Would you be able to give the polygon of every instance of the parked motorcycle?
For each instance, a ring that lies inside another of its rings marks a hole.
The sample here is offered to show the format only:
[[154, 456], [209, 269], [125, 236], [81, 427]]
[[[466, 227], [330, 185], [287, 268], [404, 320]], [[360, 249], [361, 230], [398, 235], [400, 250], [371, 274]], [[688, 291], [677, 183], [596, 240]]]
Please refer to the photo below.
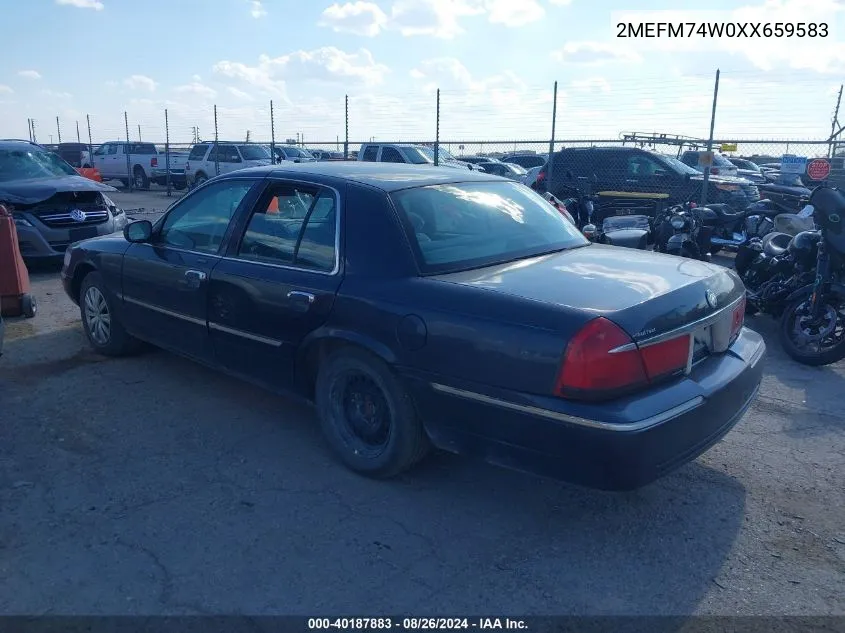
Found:
[[705, 260], [709, 258], [711, 229], [703, 224], [698, 214], [696, 204], [692, 202], [671, 206], [655, 218], [655, 251], [693, 259]]
[[803, 213], [812, 213], [819, 229], [800, 232], [793, 236], [782, 233], [771, 233], [762, 238], [754, 238], [738, 249], [735, 266], [747, 289], [746, 311], [749, 315], [761, 312], [780, 319], [779, 337], [787, 354], [800, 363], [814, 366], [831, 364], [845, 358], [845, 236], [841, 218], [845, 210], [845, 195], [837, 188], [819, 187], [810, 195], [810, 209], [805, 208]]
[[703, 226], [710, 228], [710, 243], [706, 250], [712, 255], [717, 253], [724, 248], [734, 250], [754, 237], [761, 237], [775, 230], [774, 217], [782, 212], [768, 200], [761, 200], [748, 207], [745, 211], [735, 212], [725, 204], [711, 204], [696, 208], [696, 212]]

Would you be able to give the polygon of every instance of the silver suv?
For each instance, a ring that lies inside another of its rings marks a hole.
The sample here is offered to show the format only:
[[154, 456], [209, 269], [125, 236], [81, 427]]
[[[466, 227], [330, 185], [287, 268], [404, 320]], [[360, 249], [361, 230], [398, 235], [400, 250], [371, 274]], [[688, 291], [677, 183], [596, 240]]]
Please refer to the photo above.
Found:
[[225, 142], [221, 141], [217, 143], [205, 142], [193, 146], [185, 166], [185, 171], [188, 187], [194, 187], [218, 175], [250, 167], [271, 165], [272, 161], [269, 151], [261, 144]]
[[[363, 143], [357, 155], [357, 161], [374, 162], [385, 162], [428, 165], [434, 165], [434, 150], [426, 145], [402, 144]], [[478, 170], [476, 165], [460, 161], [453, 156], [447, 151], [441, 147], [439, 151], [438, 162], [440, 166]]]
[[127, 223], [126, 214], [104, 193], [116, 191], [114, 187], [80, 176], [73, 167], [57, 155], [36, 144], [21, 140], [0, 141], [0, 203], [10, 207], [16, 227], [21, 254], [25, 260], [62, 257], [69, 244], [89, 238], [122, 231]]

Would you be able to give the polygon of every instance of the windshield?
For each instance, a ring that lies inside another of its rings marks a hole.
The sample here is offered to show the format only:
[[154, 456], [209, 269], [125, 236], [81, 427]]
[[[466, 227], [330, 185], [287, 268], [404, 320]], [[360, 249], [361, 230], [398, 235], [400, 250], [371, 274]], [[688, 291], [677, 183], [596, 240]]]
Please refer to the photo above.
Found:
[[682, 173], [680, 174], [700, 175], [700, 172], [684, 163], [678, 159], [674, 157], [666, 155], [655, 155], [671, 168], [677, 172]]
[[730, 159], [732, 163], [738, 167], [738, 168], [758, 172], [760, 171], [759, 167], [754, 163], [750, 161], [742, 159]]
[[35, 149], [0, 149], [0, 182], [7, 182], [17, 180], [43, 178], [58, 177], [78, 174], [71, 165], [53, 153]]
[[585, 237], [550, 204], [535, 192], [515, 182], [497, 181], [433, 185], [399, 191], [391, 195], [418, 255], [422, 272], [431, 273], [462, 270], [511, 261], [589, 244]]
[[516, 175], [523, 175], [527, 174], [527, 170], [521, 166], [511, 163], [507, 164], [507, 166], [512, 173]]
[[296, 158], [314, 158], [314, 156], [308, 152], [299, 148], [293, 147], [289, 147], [285, 146], [283, 149], [284, 153], [289, 157]]
[[[402, 148], [406, 157], [411, 163], [415, 164], [434, 163], [434, 149], [424, 146], [414, 146], [410, 147]], [[458, 160], [447, 151], [440, 147], [439, 152], [439, 159], [444, 160]]]
[[714, 153], [713, 161], [713, 165], [720, 167], [725, 167], [733, 169], [737, 167], [727, 159], [724, 155], [720, 154]]
[[242, 145], [238, 147], [244, 160], [258, 160], [269, 159], [270, 155], [264, 147], [259, 145]]

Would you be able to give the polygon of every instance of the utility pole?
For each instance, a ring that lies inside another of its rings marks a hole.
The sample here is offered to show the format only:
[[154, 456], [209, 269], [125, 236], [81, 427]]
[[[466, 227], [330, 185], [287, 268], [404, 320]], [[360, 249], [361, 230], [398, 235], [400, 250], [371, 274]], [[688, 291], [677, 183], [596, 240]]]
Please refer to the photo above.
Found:
[[79, 127], [79, 122], [77, 119], [76, 123], [77, 139], [78, 143], [81, 143], [81, 139]]
[[[56, 118], [57, 128], [57, 132], [58, 142], [60, 145], [62, 141], [61, 138], [61, 133], [59, 116], [57, 116]], [[51, 143], [52, 145], [52, 140]]]
[[141, 129], [141, 125], [139, 123], [138, 126], [138, 136], [139, 142], [142, 141]]
[[36, 121], [35, 119], [31, 119], [32, 139], [33, 143], [37, 143], [36, 130]]

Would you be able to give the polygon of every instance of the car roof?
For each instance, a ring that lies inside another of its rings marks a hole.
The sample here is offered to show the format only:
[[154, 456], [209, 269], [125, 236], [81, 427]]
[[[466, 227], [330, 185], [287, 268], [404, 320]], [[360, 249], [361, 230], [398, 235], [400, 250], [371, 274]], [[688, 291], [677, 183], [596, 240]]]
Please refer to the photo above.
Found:
[[0, 139], [0, 148], [5, 149], [20, 149], [25, 146], [30, 147], [34, 147], [47, 151], [42, 146], [36, 143], [27, 140], [17, 139]]
[[353, 182], [373, 187], [388, 192], [415, 187], [449, 183], [494, 181], [511, 182], [507, 179], [471, 170], [462, 170], [458, 168], [392, 163], [345, 161], [343, 162], [326, 162], [294, 163], [287, 165], [257, 167], [234, 171], [219, 178], [224, 179], [232, 179], [249, 175], [268, 177], [272, 176], [296, 179], [306, 177], [328, 185], [336, 185], [346, 182]]

